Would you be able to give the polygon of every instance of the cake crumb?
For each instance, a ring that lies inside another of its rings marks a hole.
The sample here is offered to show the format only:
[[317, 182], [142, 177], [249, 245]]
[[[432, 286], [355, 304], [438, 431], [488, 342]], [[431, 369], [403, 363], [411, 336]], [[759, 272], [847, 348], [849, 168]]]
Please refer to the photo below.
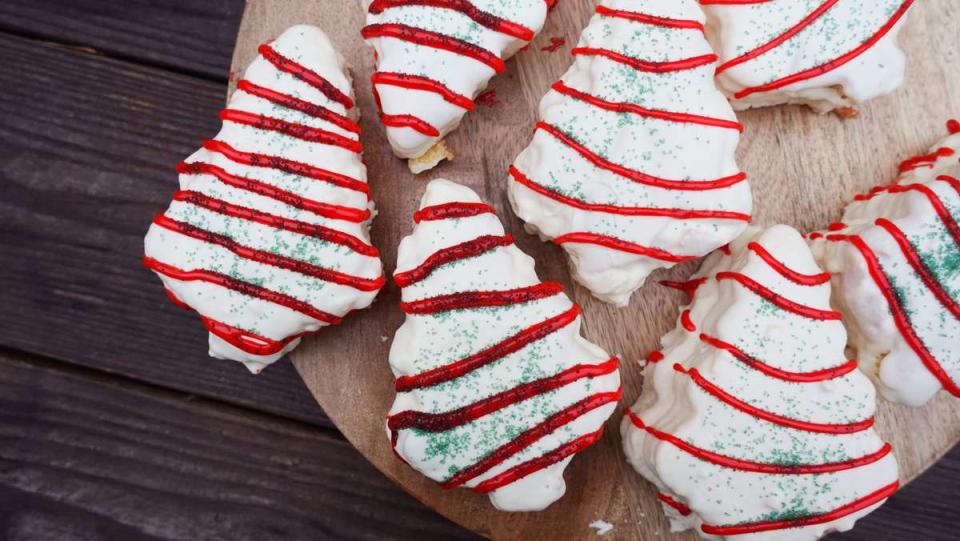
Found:
[[451, 160], [455, 157], [442, 140], [432, 147], [425, 153], [419, 157], [409, 160], [408, 165], [411, 173], [418, 174], [433, 168], [445, 159]]
[[598, 536], [602, 536], [608, 533], [614, 529], [614, 527], [611, 523], [601, 520], [597, 520], [589, 524], [589, 527], [595, 529]]
[[385, 336], [381, 336], [380, 338], [383, 343], [386, 343], [389, 339], [389, 337], [384, 335]]

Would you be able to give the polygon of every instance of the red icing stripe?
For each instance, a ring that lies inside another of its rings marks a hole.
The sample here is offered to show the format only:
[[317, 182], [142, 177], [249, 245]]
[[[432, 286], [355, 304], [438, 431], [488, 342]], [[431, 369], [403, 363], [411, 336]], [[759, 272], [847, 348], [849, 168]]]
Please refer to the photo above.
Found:
[[440, 267], [459, 260], [475, 257], [497, 248], [512, 245], [514, 240], [512, 235], [498, 236], [486, 235], [460, 244], [442, 249], [432, 254], [419, 266], [411, 270], [394, 274], [394, 281], [402, 288], [407, 287], [426, 278], [435, 270]]
[[692, 300], [695, 296], [697, 289], [709, 280], [705, 277], [682, 282], [670, 281], [661, 281], [660, 284], [665, 287], [682, 291], [689, 295]]
[[627, 414], [632, 423], [639, 429], [643, 430], [659, 440], [669, 443], [682, 451], [703, 461], [723, 467], [740, 471], [755, 473], [789, 475], [810, 475], [837, 472], [862, 467], [876, 462], [887, 456], [892, 450], [892, 446], [887, 442], [877, 451], [864, 456], [844, 461], [819, 464], [773, 464], [744, 460], [712, 452], [693, 445], [671, 434], [663, 432], [647, 425], [633, 412], [628, 409]]
[[249, 354], [260, 356], [267, 356], [279, 353], [291, 343], [309, 333], [300, 333], [281, 340], [274, 340], [252, 333], [213, 319], [200, 315], [200, 317], [208, 331], [233, 346]]
[[717, 280], [733, 280], [769, 302], [780, 308], [811, 319], [831, 321], [835, 320], [839, 321], [843, 318], [840, 313], [835, 311], [818, 309], [797, 303], [778, 294], [743, 274], [734, 272], [721, 272], [716, 275]]
[[644, 117], [679, 123], [695, 124], [713, 127], [743, 131], [743, 126], [739, 122], [725, 119], [646, 108], [629, 102], [612, 102], [570, 87], [560, 80], [553, 84], [551, 88], [557, 92], [608, 111], [623, 113], [629, 113]]
[[440, 134], [439, 130], [427, 122], [413, 115], [408, 114], [398, 115], [391, 115], [380, 113], [380, 122], [387, 127], [402, 128], [409, 128], [419, 133], [428, 137], [438, 137]]
[[282, 293], [253, 284], [216, 272], [198, 269], [194, 270], [184, 270], [145, 256], [144, 265], [148, 268], [158, 273], [173, 279], [183, 281], [202, 281], [232, 290], [250, 297], [259, 299], [288, 308], [301, 313], [316, 320], [335, 325], [341, 323], [341, 318], [320, 310], [303, 301]]
[[441, 432], [464, 425], [482, 417], [528, 399], [560, 388], [583, 379], [600, 377], [616, 372], [618, 368], [618, 358], [613, 358], [600, 364], [582, 364], [571, 367], [553, 376], [532, 381], [455, 410], [443, 413], [430, 413], [407, 410], [388, 417], [388, 426], [390, 430], [395, 431], [411, 428], [429, 432]]
[[800, 273], [788, 267], [774, 256], [761, 245], [755, 241], [748, 244], [748, 249], [754, 252], [772, 268], [787, 279], [799, 285], [811, 287], [824, 284], [830, 281], [831, 277], [829, 273], [809, 274]]
[[589, 447], [599, 440], [603, 433], [603, 426], [600, 429], [592, 433], [581, 436], [545, 454], [525, 462], [507, 470], [479, 484], [472, 489], [475, 493], [485, 494], [491, 492], [561, 461], [570, 456], [581, 452]]
[[549, 319], [531, 326], [508, 338], [474, 354], [454, 362], [414, 375], [402, 376], [396, 379], [395, 388], [397, 392], [407, 392], [415, 389], [432, 386], [461, 377], [477, 369], [494, 362], [523, 348], [575, 322], [580, 314], [580, 307], [574, 304], [570, 309]]
[[680, 319], [683, 328], [689, 332], [693, 332], [697, 331], [697, 326], [692, 320], [691, 316], [691, 312], [688, 308], [682, 311]]
[[409, 89], [431, 92], [439, 95], [446, 101], [468, 111], [473, 111], [476, 107], [474, 101], [466, 96], [455, 92], [441, 82], [421, 76], [409, 74], [386, 72], [376, 72], [371, 79], [372, 84], [379, 85], [394, 86]]
[[379, 257], [379, 253], [375, 247], [352, 235], [327, 227], [287, 218], [240, 206], [193, 191], [178, 191], [173, 196], [173, 200], [186, 202], [223, 215], [242, 219], [262, 224], [274, 228], [318, 239], [347, 247], [359, 254], [371, 257]]
[[368, 25], [362, 29], [361, 33], [365, 40], [380, 37], [397, 39], [430, 48], [444, 50], [476, 60], [488, 66], [498, 73], [505, 71], [506, 67], [504, 61], [495, 54], [472, 43], [456, 38], [428, 30], [420, 29], [401, 24], [388, 23]]
[[459, 219], [471, 217], [484, 214], [495, 214], [495, 210], [489, 205], [481, 203], [452, 202], [426, 207], [415, 212], [414, 217], [415, 224], [424, 221], [433, 221], [451, 219]]
[[699, 21], [668, 18], [655, 16], [643, 13], [630, 11], [613, 9], [603, 5], [598, 5], [596, 9], [597, 13], [603, 16], [616, 18], [620, 18], [636, 22], [668, 28], [698, 30], [702, 32], [705, 31], [704, 26]]
[[789, 418], [763, 410], [739, 399], [725, 391], [707, 379], [695, 368], [686, 370], [679, 363], [674, 365], [674, 369], [681, 373], [688, 375], [694, 383], [706, 392], [731, 407], [759, 419], [788, 428], [815, 433], [838, 434], [848, 434], [860, 432], [871, 428], [875, 422], [872, 417], [858, 422], [843, 424], [816, 423]]
[[700, 340], [713, 347], [726, 351], [739, 361], [764, 374], [782, 380], [797, 383], [807, 383], [825, 381], [841, 377], [858, 369], [855, 359], [836, 367], [808, 372], [791, 372], [774, 367], [747, 354], [735, 346], [706, 334], [700, 334]]
[[946, 128], [947, 126], [948, 133], [953, 134], [960, 133], [960, 120], [952, 119], [947, 121]]
[[209, 163], [192, 162], [178, 164], [176, 172], [186, 175], [210, 175], [227, 185], [279, 201], [290, 206], [311, 212], [318, 215], [328, 218], [356, 223], [360, 223], [369, 219], [371, 214], [368, 209], [360, 209], [330, 204], [305, 198], [295, 193], [252, 179], [231, 174], [220, 167]]
[[268, 88], [259, 86], [245, 79], [237, 82], [237, 88], [247, 93], [269, 101], [280, 106], [298, 111], [310, 116], [329, 122], [348, 131], [359, 134], [361, 129], [356, 123], [347, 117], [320, 105], [305, 101], [298, 98], [281, 93]]
[[573, 55], [601, 56], [616, 62], [627, 65], [638, 71], [652, 73], [665, 73], [689, 70], [715, 63], [718, 57], [712, 53], [680, 60], [657, 62], [633, 58], [608, 49], [587, 47], [577, 47], [572, 50]]
[[279, 157], [240, 151], [223, 142], [215, 140], [208, 140], [202, 145], [206, 149], [221, 154], [231, 161], [244, 165], [272, 169], [291, 174], [320, 180], [341, 187], [369, 195], [369, 187], [367, 183], [347, 176], [303, 163]]
[[220, 112], [219, 116], [222, 120], [252, 127], [262, 130], [278, 132], [305, 141], [340, 147], [355, 153], [362, 153], [362, 146], [358, 140], [348, 138], [330, 131], [325, 130], [244, 111], [232, 109], [225, 109]]
[[943, 147], [930, 154], [913, 157], [901, 163], [898, 170], [903, 173], [924, 167], [933, 168], [937, 160], [944, 157], [951, 157], [956, 153], [954, 149], [947, 147]]
[[663, 217], [684, 220], [704, 219], [750, 221], [751, 216], [743, 213], [715, 210], [679, 209], [648, 207], [631, 207], [591, 203], [562, 194], [537, 183], [519, 171], [515, 166], [511, 165], [509, 171], [515, 181], [541, 195], [572, 207], [589, 211], [635, 217]]
[[692, 510], [686, 505], [678, 501], [672, 497], [664, 493], [660, 492], [657, 496], [660, 501], [674, 509], [683, 516], [688, 516], [692, 514]]
[[455, 310], [470, 309], [485, 307], [499, 307], [529, 302], [557, 295], [563, 292], [563, 285], [556, 283], [548, 282], [526, 287], [503, 291], [478, 291], [457, 293], [429, 298], [411, 302], [401, 302], [400, 307], [406, 314], [431, 314]]
[[837, 235], [828, 235], [827, 239], [834, 242], [845, 241], [850, 243], [859, 251], [870, 274], [881, 293], [885, 297], [892, 317], [901, 335], [927, 369], [940, 383], [946, 390], [955, 396], [960, 396], [960, 386], [955, 384], [936, 358], [931, 354], [914, 329], [907, 313], [900, 301], [882, 267], [876, 255], [861, 237], [857, 236]]
[[347, 109], [351, 109], [354, 105], [353, 100], [326, 79], [314, 71], [284, 56], [275, 50], [268, 44], [262, 44], [258, 50], [262, 56], [279, 70], [291, 74], [320, 91], [329, 99], [342, 105]]
[[812, 24], [839, 2], [839, 0], [827, 0], [798, 23], [772, 40], [725, 63], [718, 67], [716, 73], [717, 75], [733, 67], [756, 58], [782, 45]]
[[700, 527], [705, 534], [721, 536], [731, 536], [786, 529], [791, 529], [832, 522], [880, 503], [894, 494], [899, 489], [899, 482], [895, 482], [863, 497], [827, 513], [780, 520], [766, 521], [726, 526], [720, 526], [704, 524]]
[[329, 282], [352, 287], [361, 291], [377, 291], [383, 287], [385, 279], [382, 275], [374, 280], [346, 274], [296, 259], [242, 245], [229, 236], [209, 231], [193, 225], [175, 220], [165, 215], [160, 215], [155, 218], [153, 223], [168, 230], [214, 245], [220, 246], [241, 257], [264, 264], [273, 266]]
[[679, 263], [696, 259], [696, 256], [685, 256], [673, 254], [661, 249], [644, 246], [627, 241], [604, 235], [586, 232], [575, 232], [562, 235], [553, 239], [556, 244], [572, 243], [593, 244], [614, 250], [631, 253], [669, 262]]
[[522, 433], [511, 441], [497, 449], [478, 462], [458, 472], [442, 484], [443, 488], [451, 488], [459, 486], [477, 477], [528, 447], [540, 439], [586, 414], [602, 406], [619, 401], [623, 391], [619, 389], [615, 392], [594, 394], [554, 414], [541, 423]]
[[598, 155], [579, 142], [559, 129], [542, 121], [537, 123], [537, 129], [541, 129], [575, 151], [598, 168], [604, 169], [638, 183], [659, 188], [684, 191], [700, 191], [720, 189], [729, 187], [738, 184], [746, 179], [746, 174], [742, 172], [731, 176], [713, 180], [670, 180], [657, 177], [616, 164]]
[[899, 227], [889, 220], [881, 218], [876, 221], [876, 225], [884, 229], [894, 238], [908, 262], [927, 287], [939, 301], [956, 319], [960, 319], [960, 306], [949, 294], [923, 261], [907, 236]]
[[746, 88], [733, 95], [737, 99], [741, 99], [755, 93], [766, 92], [782, 88], [792, 84], [817, 77], [836, 69], [855, 59], [875, 45], [899, 22], [913, 4], [913, 0], [906, 0], [896, 11], [890, 19], [876, 33], [853, 50], [822, 65], [781, 78], [766, 84]]
[[[915, 184], [899, 185], [895, 184], [884, 188], [876, 188], [867, 195], [857, 196], [856, 200], [863, 201], [871, 199], [882, 193], [898, 194], [913, 191], [918, 192], [926, 196], [956, 244], [960, 247], [960, 227], [936, 191], [925, 184]], [[935, 180], [945, 182], [953, 188], [960, 196], [960, 181], [951, 177], [944, 175]]]
[[405, 6], [427, 6], [458, 11], [482, 26], [496, 32], [511, 36], [523, 41], [531, 41], [534, 37], [534, 31], [524, 26], [483, 11], [479, 9], [467, 0], [374, 0], [367, 11], [372, 14], [379, 14], [388, 9]]

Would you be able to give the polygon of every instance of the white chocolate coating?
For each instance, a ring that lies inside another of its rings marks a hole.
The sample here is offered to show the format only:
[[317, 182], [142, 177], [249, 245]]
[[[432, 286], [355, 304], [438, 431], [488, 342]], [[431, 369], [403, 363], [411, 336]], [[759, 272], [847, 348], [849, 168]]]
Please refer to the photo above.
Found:
[[[644, 390], [620, 428], [628, 461], [664, 495], [688, 507], [663, 505], [675, 530], [695, 529], [703, 538], [761, 541], [813, 541], [832, 531], [846, 531], [859, 518], [876, 508], [896, 488], [897, 464], [890, 450], [870, 427], [876, 406], [873, 386], [844, 355], [846, 335], [838, 314], [830, 310], [830, 278], [820, 270], [800, 234], [785, 225], [763, 230], [753, 227], [729, 246], [730, 255], [719, 251], [708, 258], [693, 280], [702, 280], [676, 329], [663, 337], [661, 359], [653, 356], [644, 371]], [[764, 289], [747, 287], [741, 280], [750, 280]], [[852, 467], [844, 462], [863, 459]]]
[[[523, 288], [553, 287], [547, 296], [499, 305], [474, 305], [432, 312], [419, 312], [408, 307], [406, 320], [396, 333], [390, 352], [390, 364], [400, 389], [388, 418], [388, 435], [395, 436], [394, 449], [409, 465], [435, 481], [446, 483], [500, 449], [502, 461], [477, 470], [477, 474], [454, 484], [488, 494], [496, 508], [508, 511], [540, 511], [565, 494], [563, 473], [573, 454], [550, 457], [580, 439], [599, 437], [604, 421], [614, 412], [619, 399], [620, 379], [616, 360], [580, 336], [580, 318], [576, 307], [556, 284], [542, 284], [535, 273], [534, 261], [506, 239], [503, 244], [467, 258], [460, 258], [437, 267], [416, 283], [405, 284], [399, 278], [445, 250], [489, 236], [501, 238], [505, 231], [491, 208], [484, 213], [467, 217], [421, 220], [399, 246], [397, 272], [403, 303], [419, 303], [442, 295], [468, 298], [476, 292], [505, 292]], [[505, 355], [494, 355], [489, 361], [459, 376], [418, 386], [400, 387], [401, 382], [453, 366], [460, 361], [510, 342], [511, 338], [554, 318], [567, 318], [562, 325]], [[505, 394], [514, 396], [485, 413], [432, 431], [420, 426], [392, 426], [396, 419], [412, 413], [442, 417], [465, 407], [475, 407]], [[444, 179], [429, 183], [420, 208], [451, 204], [478, 204], [481, 200], [472, 190]], [[584, 400], [596, 401], [592, 406], [569, 415], [562, 423], [515, 449], [510, 445], [566, 409]], [[575, 378], [549, 390], [539, 386], [575, 368], [600, 371]], [[545, 461], [534, 471], [492, 488], [498, 476], [522, 469], [532, 462]], [[536, 392], [517, 399], [525, 387], [537, 387]]]
[[[359, 153], [340, 146], [306, 138], [305, 133], [327, 133], [358, 146], [357, 110], [334, 98], [347, 102], [353, 93], [344, 61], [320, 28], [294, 25], [269, 45], [276, 54], [313, 72], [337, 90], [325, 93], [306, 79], [281, 69], [262, 55], [252, 62], [225, 110], [223, 127], [213, 140], [185, 160], [179, 180], [181, 189], [168, 209], [151, 226], [145, 240], [145, 258], [187, 273], [156, 272], [169, 292], [201, 316], [210, 330], [210, 356], [241, 361], [255, 374], [298, 345], [301, 334], [312, 332], [354, 311], [370, 305], [382, 284], [382, 267], [368, 236], [372, 205], [366, 192], [366, 170]], [[336, 235], [344, 234], [366, 249], [364, 253], [304, 232], [317, 227]], [[331, 271], [363, 280], [367, 285], [359, 288], [324, 277]], [[310, 112], [322, 108], [333, 114], [325, 117], [279, 103], [275, 100], [293, 98]], [[241, 339], [230, 341], [214, 329], [226, 326]], [[354, 188], [316, 178], [325, 175], [346, 179]], [[288, 130], [267, 128], [269, 122], [291, 124]], [[292, 302], [276, 301], [272, 294], [286, 296]], [[276, 343], [272, 350], [263, 350], [264, 344]], [[291, 302], [304, 306], [300, 309], [291, 308]], [[318, 312], [331, 317], [318, 320]], [[264, 294], [250, 294], [251, 287]], [[228, 205], [236, 212], [223, 211]]]
[[708, 37], [722, 60], [717, 79], [720, 86], [730, 97], [736, 110], [783, 104], [805, 104], [820, 112], [852, 106], [895, 90], [903, 81], [906, 60], [897, 43], [897, 36], [905, 23], [912, 0], [771, 0], [765, 2], [734, 4], [703, 4], [708, 18]]
[[[844, 314], [853, 347], [864, 371], [873, 379], [886, 399], [912, 406], [921, 406], [944, 388], [960, 396], [960, 308], [960, 231], [957, 227], [960, 209], [960, 134], [954, 134], [934, 146], [930, 156], [915, 162], [905, 162], [905, 171], [893, 185], [860, 197], [847, 207], [841, 224], [828, 232], [812, 235], [815, 252], [834, 277], [835, 303]], [[858, 237], [865, 247], [862, 251], [849, 237]], [[876, 259], [880, 269], [871, 269], [870, 258]]]
[[[386, 121], [386, 134], [396, 156], [407, 159], [417, 159], [458, 127], [465, 114], [475, 106], [471, 103], [485, 88], [497, 71], [488, 64], [456, 51], [447, 49], [429, 41], [415, 38], [399, 38], [395, 35], [369, 35], [370, 29], [386, 25], [411, 31], [422, 30], [474, 46], [502, 62], [524, 47], [543, 27], [548, 9], [547, 0], [471, 0], [463, 3], [482, 13], [473, 15], [455, 8], [456, 2], [448, 2], [452, 7], [442, 7], [411, 2], [395, 2], [376, 0], [361, 0], [361, 5], [367, 14], [366, 38], [377, 54], [377, 73], [409, 75], [427, 79], [466, 100], [469, 106], [446, 98], [441, 92], [419, 88], [408, 88], [382, 82], [373, 84], [384, 118], [412, 118], [437, 131], [434, 135]], [[525, 39], [484, 24], [491, 16], [521, 26]]]
[[[529, 146], [518, 157], [511, 172], [509, 193], [514, 212], [526, 222], [528, 230], [562, 245], [569, 255], [574, 277], [601, 300], [624, 306], [652, 271], [704, 255], [730, 241], [745, 229], [752, 210], [751, 190], [734, 159], [741, 129], [728, 102], [716, 88], [713, 75], [716, 64], [704, 35], [702, 11], [694, 0], [604, 0], [581, 37], [574, 64], [541, 100], [539, 125]], [[593, 236], [594, 242], [582, 240], [585, 233]]]

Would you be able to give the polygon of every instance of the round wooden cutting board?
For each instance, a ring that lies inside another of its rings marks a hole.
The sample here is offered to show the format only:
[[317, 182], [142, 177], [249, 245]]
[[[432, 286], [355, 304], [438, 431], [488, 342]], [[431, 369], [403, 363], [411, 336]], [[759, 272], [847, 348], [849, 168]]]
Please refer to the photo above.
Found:
[[[508, 165], [529, 141], [540, 97], [571, 63], [569, 51], [592, 12], [593, 0], [560, 0], [540, 37], [491, 83], [492, 92], [447, 141], [457, 158], [417, 178], [392, 154], [379, 124], [369, 88], [374, 56], [358, 35], [365, 18], [356, 0], [248, 0], [233, 62], [232, 81], [254, 57], [257, 45], [271, 39], [291, 24], [308, 23], [325, 29], [352, 67], [360, 109], [369, 179], [379, 212], [372, 233], [390, 275], [395, 264], [397, 244], [412, 228], [412, 217], [427, 180], [441, 176], [469, 185], [496, 207], [508, 231], [516, 234], [518, 247], [537, 258], [541, 279], [565, 283], [571, 296], [584, 307], [585, 335], [624, 360], [625, 405], [633, 403], [641, 390], [640, 360], [657, 347], [660, 336], [674, 326], [682, 295], [655, 284], [660, 279], [679, 279], [692, 273], [696, 263], [657, 274], [635, 295], [629, 308], [617, 309], [594, 300], [585, 289], [571, 284], [562, 250], [524, 233], [521, 223], [510, 212], [505, 190]], [[403, 321], [397, 288], [391, 281], [370, 310], [350, 317], [342, 327], [321, 332], [293, 353], [293, 362], [320, 405], [357, 449], [394, 481], [438, 512], [481, 534], [497, 539], [551, 540], [592, 539], [596, 534], [589, 524], [600, 519], [615, 526], [603, 539], [695, 539], [694, 534], [672, 535], [651, 487], [624, 462], [619, 439], [620, 412], [610, 420], [602, 441], [576, 458], [566, 472], [567, 495], [544, 513], [513, 514], [494, 511], [487, 498], [464, 490], [444, 491], [396, 459], [385, 436], [384, 419], [394, 396], [387, 358], [392, 335]], [[954, 0], [929, 0], [917, 4], [901, 40], [911, 60], [906, 83], [898, 92], [867, 104], [857, 119], [843, 120], [833, 115], [821, 116], [801, 107], [779, 107], [741, 114], [746, 130], [740, 149], [740, 164], [753, 180], [757, 224], [785, 223], [806, 231], [822, 228], [840, 216], [843, 207], [854, 195], [893, 178], [898, 162], [925, 149], [945, 135], [944, 121], [960, 115], [960, 42], [957, 38], [960, 5]], [[922, 409], [911, 409], [882, 403], [878, 415], [879, 430], [895, 446], [904, 482], [917, 476], [960, 440], [960, 401], [942, 395]], [[560, 38], [566, 41], [555, 50], [543, 49]]]

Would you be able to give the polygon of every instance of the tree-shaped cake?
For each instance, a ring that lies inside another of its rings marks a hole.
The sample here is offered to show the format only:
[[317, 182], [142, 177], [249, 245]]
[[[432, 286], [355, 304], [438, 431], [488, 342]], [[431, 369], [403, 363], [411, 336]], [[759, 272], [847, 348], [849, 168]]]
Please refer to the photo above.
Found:
[[494, 505], [503, 510], [526, 511], [542, 509], [565, 494], [563, 471], [574, 455], [601, 438], [604, 421], [612, 414], [621, 395], [617, 360], [580, 336], [580, 308], [567, 297], [559, 284], [539, 281], [532, 258], [519, 251], [491, 209], [472, 190], [444, 179], [429, 183], [413, 232], [400, 243], [395, 281], [402, 289], [402, 308], [407, 315], [392, 344], [390, 355], [397, 396], [386, 423], [396, 454], [417, 470], [448, 488], [464, 486], [489, 495]]
[[844, 354], [846, 334], [839, 314], [830, 308], [830, 278], [818, 266], [800, 234], [785, 225], [764, 230], [751, 229], [728, 248], [711, 256], [693, 280], [680, 285], [694, 296], [691, 304], [682, 310], [678, 327], [663, 338], [663, 351], [652, 354], [645, 370], [644, 393], [625, 418], [622, 427], [625, 450], [632, 465], [660, 489], [660, 498], [675, 529], [694, 529], [705, 537], [787, 541], [814, 540], [833, 530], [846, 530], [898, 489], [897, 465], [890, 448], [874, 431], [875, 392], [870, 382]]

